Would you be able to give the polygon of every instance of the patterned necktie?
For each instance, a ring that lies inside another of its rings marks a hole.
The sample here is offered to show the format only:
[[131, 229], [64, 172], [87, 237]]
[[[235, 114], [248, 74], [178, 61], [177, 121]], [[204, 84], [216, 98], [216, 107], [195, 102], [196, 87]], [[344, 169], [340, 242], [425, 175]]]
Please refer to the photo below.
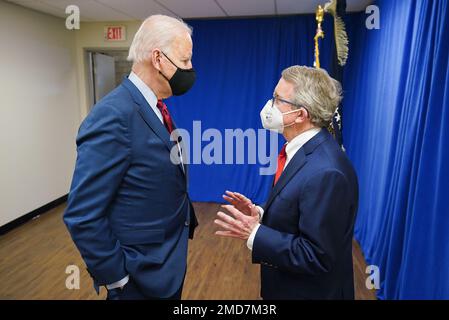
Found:
[[276, 169], [275, 179], [273, 185], [273, 186], [276, 184], [280, 177], [283, 171], [286, 161], [286, 143], [281, 150], [278, 156], [277, 171]]
[[157, 108], [159, 109], [162, 114], [164, 124], [170, 134], [172, 133], [173, 129], [173, 125], [172, 120], [166, 105], [164, 104], [162, 100], [158, 100], [157, 104]]

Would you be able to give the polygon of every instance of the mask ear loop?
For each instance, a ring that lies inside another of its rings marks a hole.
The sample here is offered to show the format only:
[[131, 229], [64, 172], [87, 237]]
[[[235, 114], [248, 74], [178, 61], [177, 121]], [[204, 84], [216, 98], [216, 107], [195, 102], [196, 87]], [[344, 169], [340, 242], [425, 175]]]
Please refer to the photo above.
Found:
[[[301, 107], [296, 110], [289, 111], [285, 113], [282, 113], [282, 115], [289, 114], [296, 112], [301, 111], [301, 108], [305, 109], [307, 112], [307, 116], [308, 114], [308, 110], [306, 109], [307, 108]], [[295, 124], [296, 118], [291, 124], [287, 125], [282, 126], [285, 127], [283, 128], [289, 127]]]
[[[167, 79], [169, 78], [163, 74], [161, 70], [158, 70], [158, 73], [163, 76], [163, 77], [168, 83], [170, 80], [171, 79]], [[165, 54], [165, 53], [160, 50], [161, 55], [162, 53], [161, 58], [163, 54], [164, 57], [165, 56], [173, 65], [173, 63]]]
[[160, 74], [164, 77], [162, 78], [166, 78], [165, 79], [168, 83], [170, 81], [160, 70], [159, 73]]

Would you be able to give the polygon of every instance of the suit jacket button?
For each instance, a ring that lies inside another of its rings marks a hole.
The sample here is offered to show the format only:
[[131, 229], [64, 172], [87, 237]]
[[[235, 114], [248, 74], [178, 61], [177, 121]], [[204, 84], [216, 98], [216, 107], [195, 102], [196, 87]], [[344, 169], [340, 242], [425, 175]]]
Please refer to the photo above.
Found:
[[187, 227], [189, 227], [189, 222], [187, 220], [185, 223], [186, 228]]

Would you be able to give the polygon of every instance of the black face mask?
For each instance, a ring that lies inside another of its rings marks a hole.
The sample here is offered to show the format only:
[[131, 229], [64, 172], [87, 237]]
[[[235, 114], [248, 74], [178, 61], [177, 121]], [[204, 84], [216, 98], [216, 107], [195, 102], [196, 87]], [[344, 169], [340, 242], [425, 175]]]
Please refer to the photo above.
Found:
[[194, 84], [196, 77], [196, 73], [194, 69], [182, 69], [177, 66], [166, 54], [162, 52], [164, 55], [177, 69], [171, 79], [168, 79], [163, 73], [159, 71], [160, 74], [168, 81], [172, 91], [172, 94], [176, 96], [182, 95], [191, 89]]

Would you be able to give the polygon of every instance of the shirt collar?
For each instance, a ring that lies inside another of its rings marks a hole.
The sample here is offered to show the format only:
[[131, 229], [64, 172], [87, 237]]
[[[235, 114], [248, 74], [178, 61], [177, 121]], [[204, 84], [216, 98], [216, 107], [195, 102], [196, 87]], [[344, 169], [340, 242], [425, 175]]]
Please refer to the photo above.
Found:
[[321, 128], [312, 128], [300, 134], [294, 138], [289, 142], [286, 144], [286, 148], [287, 160], [288, 160], [292, 159], [296, 152], [305, 144], [317, 134], [320, 132]]
[[139, 76], [132, 71], [131, 72], [128, 78], [137, 88], [141, 93], [150, 106], [154, 111], [160, 120], [162, 121], [162, 115], [158, 109], [157, 108], [157, 98], [153, 91], [138, 77]]

